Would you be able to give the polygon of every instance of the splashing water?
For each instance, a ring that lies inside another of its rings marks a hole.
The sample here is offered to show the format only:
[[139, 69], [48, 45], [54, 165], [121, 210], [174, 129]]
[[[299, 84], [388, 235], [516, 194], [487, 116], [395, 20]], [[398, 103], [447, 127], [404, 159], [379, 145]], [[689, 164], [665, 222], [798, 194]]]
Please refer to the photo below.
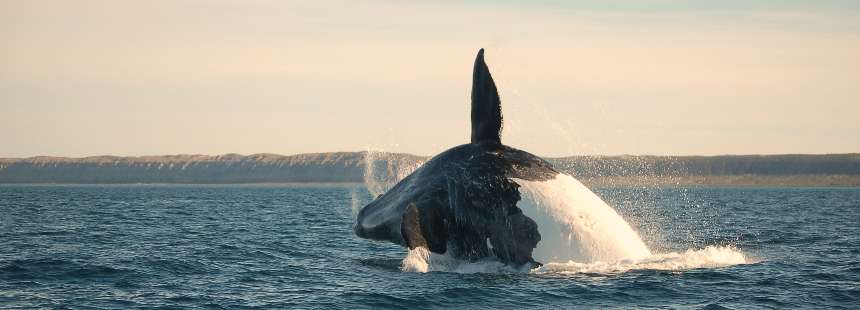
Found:
[[351, 210], [351, 214], [354, 218], [357, 216], [362, 206], [360, 197], [356, 188], [352, 188], [350, 191]]
[[430, 262], [431, 262], [430, 258], [431, 252], [427, 249], [423, 247], [417, 247], [413, 249], [409, 249], [407, 254], [404, 258], [401, 263], [401, 270], [405, 272], [419, 272], [424, 273], [429, 271]]
[[[518, 204], [525, 214], [537, 222], [541, 239], [532, 256], [545, 265], [530, 271], [537, 274], [616, 273], [640, 269], [665, 270], [680, 270], [698, 268], [713, 268], [748, 263], [747, 257], [740, 251], [732, 247], [708, 246], [703, 249], [680, 252], [653, 254], [637, 233], [619, 214], [579, 181], [568, 175], [561, 174], [551, 181], [536, 182], [514, 179], [521, 187], [522, 200]], [[408, 252], [401, 265], [401, 270], [409, 272], [441, 271], [463, 273], [494, 273], [527, 272], [529, 267], [519, 268], [507, 266], [493, 259], [486, 259], [475, 262], [464, 262], [448, 256], [432, 253], [423, 248], [416, 248]]]
[[566, 274], [589, 273], [619, 273], [637, 269], [664, 270], [680, 270], [698, 268], [714, 268], [747, 263], [747, 259], [744, 254], [732, 247], [710, 246], [699, 250], [688, 250], [682, 253], [677, 252], [653, 255], [642, 259], [631, 259], [609, 262], [582, 263], [571, 261], [565, 262], [550, 262], [532, 272], [538, 274]]
[[415, 272], [424, 273], [434, 271], [461, 273], [521, 273], [528, 272], [530, 266], [525, 265], [518, 268], [510, 265], [506, 265], [493, 258], [487, 258], [471, 262], [461, 260], [450, 256], [446, 254], [439, 254], [433, 253], [422, 247], [418, 247], [414, 249], [409, 249], [406, 256], [401, 262], [400, 269], [405, 272]]
[[396, 154], [379, 151], [369, 150], [365, 152], [364, 163], [365, 163], [364, 180], [365, 185], [372, 195], [375, 197], [384, 193], [423, 164], [424, 160], [406, 157], [401, 154]]
[[[364, 169], [363, 180], [364, 185], [374, 198], [384, 193], [423, 164], [424, 160], [399, 154], [395, 154], [379, 151], [369, 150], [364, 153]], [[362, 198], [354, 188], [351, 192], [351, 211], [353, 217], [357, 216], [362, 207], [369, 202]]]

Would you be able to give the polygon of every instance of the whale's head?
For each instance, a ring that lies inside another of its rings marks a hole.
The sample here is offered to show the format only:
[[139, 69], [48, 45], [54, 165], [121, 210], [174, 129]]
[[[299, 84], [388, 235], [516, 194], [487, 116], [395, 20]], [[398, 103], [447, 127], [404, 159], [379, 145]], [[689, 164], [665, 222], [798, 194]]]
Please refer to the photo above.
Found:
[[[445, 181], [444, 167], [440, 167], [439, 163], [445, 161], [446, 156], [439, 155], [429, 161], [400, 181], [388, 191], [377, 197], [359, 211], [354, 228], [355, 233], [360, 237], [375, 240], [387, 240], [405, 246], [409, 246], [409, 238], [405, 237], [402, 225], [408, 210], [431, 205], [444, 208], [449, 196]], [[426, 229], [435, 223], [428, 223], [424, 225]]]

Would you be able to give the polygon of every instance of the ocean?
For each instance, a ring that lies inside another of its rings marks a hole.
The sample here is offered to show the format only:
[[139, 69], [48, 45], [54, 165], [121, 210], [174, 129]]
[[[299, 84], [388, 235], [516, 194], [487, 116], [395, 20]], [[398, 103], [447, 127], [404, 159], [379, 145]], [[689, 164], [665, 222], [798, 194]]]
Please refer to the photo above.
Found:
[[[630, 227], [621, 233], [638, 235], [616, 242], [617, 219], [592, 232], [603, 245], [627, 248], [631, 238], [639, 258], [610, 262], [544, 261], [545, 265], [534, 270], [512, 270], [481, 262], [451, 267], [424, 261], [425, 270], [410, 268], [413, 254], [396, 245], [357, 238], [352, 231], [356, 209], [371, 200], [372, 194], [361, 185], [0, 185], [0, 309], [68, 308], [73, 309], [160, 308], [199, 309], [297, 309], [460, 308], [509, 309], [532, 308], [674, 308], [678, 309], [833, 308], [856, 309], [860, 306], [860, 188], [683, 188], [637, 187], [599, 188], [593, 190]], [[573, 253], [608, 260], [606, 251]]]

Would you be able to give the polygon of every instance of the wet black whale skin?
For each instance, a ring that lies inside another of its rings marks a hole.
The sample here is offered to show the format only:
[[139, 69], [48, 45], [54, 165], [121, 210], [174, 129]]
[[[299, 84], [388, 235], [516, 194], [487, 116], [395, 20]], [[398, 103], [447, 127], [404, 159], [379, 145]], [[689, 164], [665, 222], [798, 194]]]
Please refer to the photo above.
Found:
[[364, 238], [388, 241], [412, 248], [423, 245], [433, 252], [443, 254], [449, 251], [454, 257], [473, 260], [493, 255], [503, 262], [517, 265], [532, 262], [531, 252], [540, 240], [536, 222], [525, 216], [515, 204], [520, 200], [519, 185], [510, 178], [538, 181], [553, 179], [558, 173], [549, 163], [529, 153], [499, 144], [464, 144], [439, 154], [361, 210], [355, 228], [356, 235]]

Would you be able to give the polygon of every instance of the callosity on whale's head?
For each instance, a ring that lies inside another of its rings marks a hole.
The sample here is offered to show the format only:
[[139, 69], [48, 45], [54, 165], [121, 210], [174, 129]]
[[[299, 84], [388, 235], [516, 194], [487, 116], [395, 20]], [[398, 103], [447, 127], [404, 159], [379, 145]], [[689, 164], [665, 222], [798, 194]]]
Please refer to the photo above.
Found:
[[554, 178], [558, 173], [549, 163], [529, 153], [503, 145], [500, 138], [502, 126], [501, 105], [497, 90], [484, 59], [482, 49], [478, 52], [473, 72], [471, 120], [472, 124], [471, 143], [452, 148], [434, 157], [388, 191], [360, 210], [354, 229], [359, 237], [393, 242], [410, 248], [425, 247], [433, 252], [470, 260], [494, 256], [504, 263], [516, 265], [535, 263], [530, 254], [540, 240], [536, 222], [524, 215], [516, 205], [520, 198], [519, 185], [511, 179], [546, 180]]

